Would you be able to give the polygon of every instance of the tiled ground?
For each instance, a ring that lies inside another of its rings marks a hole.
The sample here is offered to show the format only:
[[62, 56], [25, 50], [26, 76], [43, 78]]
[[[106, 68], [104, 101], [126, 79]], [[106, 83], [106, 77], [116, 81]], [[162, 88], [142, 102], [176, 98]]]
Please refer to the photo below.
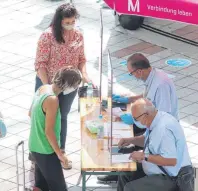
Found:
[[[35, 75], [33, 64], [34, 64], [35, 52], [38, 38], [41, 33], [49, 24], [56, 6], [66, 1], [28, 0], [0, 0], [0, 21], [1, 25], [0, 36], [0, 109], [4, 115], [8, 128], [8, 133], [6, 138], [0, 140], [0, 179], [1, 191], [16, 190], [15, 155], [15, 146], [20, 140], [25, 140], [25, 156], [26, 178], [27, 186], [33, 185], [33, 175], [31, 171], [31, 165], [28, 159], [27, 139], [29, 134], [29, 119], [27, 115], [30, 104], [33, 96]], [[180, 115], [181, 123], [184, 129], [193, 163], [198, 162], [198, 68], [198, 63], [197, 48], [149, 32], [142, 29], [134, 32], [123, 30], [115, 21], [112, 12], [107, 9], [103, 9], [104, 31], [104, 46], [103, 71], [105, 76], [107, 69], [107, 48], [112, 53], [112, 57], [114, 69], [114, 73], [117, 83], [115, 91], [122, 91], [137, 93], [142, 92], [142, 84], [128, 77], [126, 66], [119, 64], [131, 54], [135, 52], [142, 52], [148, 57], [153, 66], [165, 70], [175, 82], [179, 99]], [[78, 25], [84, 34], [85, 40], [85, 49], [88, 61], [87, 64], [90, 75], [95, 79], [97, 74], [98, 67], [99, 45], [99, 4], [91, 0], [74, 0], [75, 3], [81, 15]], [[77, 112], [77, 98], [76, 98], [69, 116], [69, 123], [67, 144], [66, 148], [70, 158], [73, 162], [73, 169], [69, 171], [64, 171], [66, 180], [70, 189], [76, 191], [81, 190], [81, 187], [75, 187], [80, 173], [80, 135], [79, 116]], [[167, 21], [161, 21], [154, 19], [146, 19], [145, 22], [172, 32], [182, 35], [189, 35], [189, 38], [197, 39], [195, 32], [197, 28], [184, 24]], [[184, 69], [167, 66], [164, 62], [170, 58], [188, 58], [193, 64], [189, 67]], [[91, 177], [88, 182], [89, 190], [113, 190], [114, 185], [99, 185], [96, 181], [96, 177]], [[102, 188], [96, 189], [96, 185]]]
[[144, 24], [160, 29], [164, 31], [172, 33], [177, 35], [197, 42], [198, 40], [198, 26], [194, 25], [192, 25], [184, 23], [179, 23], [172, 21], [156, 19], [152, 18], [153, 19], [148, 18], [150, 19], [145, 19], [145, 20]]

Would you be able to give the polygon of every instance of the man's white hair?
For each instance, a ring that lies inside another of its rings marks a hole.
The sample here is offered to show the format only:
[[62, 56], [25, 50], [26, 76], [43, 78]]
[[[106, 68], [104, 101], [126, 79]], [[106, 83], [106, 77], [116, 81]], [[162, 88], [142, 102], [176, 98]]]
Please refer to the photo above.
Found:
[[149, 100], [145, 98], [141, 98], [137, 100], [133, 103], [135, 104], [132, 104], [132, 107], [136, 105], [138, 108], [142, 110], [142, 113], [146, 113], [150, 114], [156, 111], [156, 109], [152, 102]]
[[149, 100], [145, 98], [144, 99], [146, 103], [146, 105], [144, 107], [146, 113], [153, 113], [156, 109], [152, 102]]

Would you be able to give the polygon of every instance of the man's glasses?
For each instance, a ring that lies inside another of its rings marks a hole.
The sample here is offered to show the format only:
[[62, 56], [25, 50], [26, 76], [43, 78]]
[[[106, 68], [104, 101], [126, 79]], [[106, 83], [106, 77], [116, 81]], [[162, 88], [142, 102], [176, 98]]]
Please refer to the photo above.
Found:
[[138, 121], [138, 118], [139, 118], [144, 115], [148, 113], [144, 113], [138, 116], [138, 117], [134, 118], [134, 121]]
[[135, 70], [129, 73], [130, 77], [131, 76], [139, 69], [135, 69]]

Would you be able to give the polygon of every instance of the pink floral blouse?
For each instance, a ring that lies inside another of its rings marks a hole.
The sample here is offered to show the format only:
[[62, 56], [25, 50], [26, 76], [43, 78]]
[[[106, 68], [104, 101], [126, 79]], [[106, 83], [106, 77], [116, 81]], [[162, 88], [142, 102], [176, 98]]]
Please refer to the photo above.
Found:
[[49, 79], [50, 84], [51, 82], [53, 77], [57, 70], [58, 70], [63, 67], [71, 66], [76, 67], [78, 68], [79, 64], [85, 63], [86, 61], [85, 55], [84, 52], [84, 42], [82, 34], [79, 31], [75, 30], [69, 31], [65, 31], [63, 35], [64, 37], [65, 43], [58, 43], [53, 36], [51, 28], [49, 28], [44, 32], [43, 32], [38, 42], [37, 52], [36, 57], [35, 64], [35, 68], [36, 72], [39, 68], [46, 68]]

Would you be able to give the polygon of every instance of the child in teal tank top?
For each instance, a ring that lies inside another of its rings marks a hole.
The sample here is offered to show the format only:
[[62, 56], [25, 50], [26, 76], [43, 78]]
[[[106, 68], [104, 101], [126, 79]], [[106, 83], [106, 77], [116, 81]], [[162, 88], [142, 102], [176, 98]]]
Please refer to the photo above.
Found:
[[31, 118], [31, 129], [29, 139], [29, 149], [35, 161], [35, 186], [43, 191], [47, 190], [56, 191], [63, 191], [67, 190], [62, 170], [61, 163], [71, 169], [71, 164], [68, 160], [66, 156], [61, 152], [60, 145], [61, 118], [60, 113], [58, 97], [57, 97], [63, 90], [65, 94], [69, 93], [73, 91], [78, 87], [81, 82], [81, 76], [79, 70], [69, 68], [65, 68], [58, 71], [54, 76], [53, 81], [51, 85], [46, 85], [42, 86], [36, 93], [33, 100], [29, 114]]

